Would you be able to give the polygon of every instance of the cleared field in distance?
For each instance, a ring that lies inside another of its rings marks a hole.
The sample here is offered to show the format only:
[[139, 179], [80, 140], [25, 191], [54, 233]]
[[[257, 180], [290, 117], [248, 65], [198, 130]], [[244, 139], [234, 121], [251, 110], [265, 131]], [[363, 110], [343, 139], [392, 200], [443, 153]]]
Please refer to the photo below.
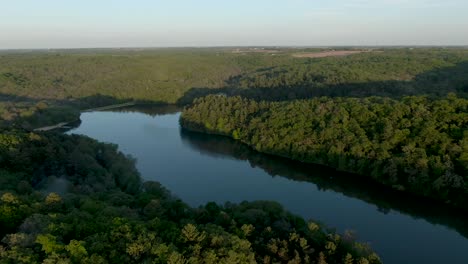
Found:
[[340, 51], [325, 51], [321, 52], [305, 53], [297, 53], [292, 55], [293, 57], [302, 58], [321, 58], [328, 57], [341, 56], [345, 56], [362, 53], [367, 52], [371, 52], [373, 51], [365, 50], [342, 50]]

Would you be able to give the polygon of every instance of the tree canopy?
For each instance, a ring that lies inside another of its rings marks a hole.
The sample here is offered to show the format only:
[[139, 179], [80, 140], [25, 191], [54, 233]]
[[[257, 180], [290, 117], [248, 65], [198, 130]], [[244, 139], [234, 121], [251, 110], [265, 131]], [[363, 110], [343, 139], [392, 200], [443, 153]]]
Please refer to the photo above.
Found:
[[279, 204], [263, 201], [248, 203], [220, 205], [213, 203], [197, 208], [191, 208], [175, 197], [157, 182], [143, 182], [135, 168], [133, 159], [120, 153], [115, 145], [100, 143], [87, 137], [54, 133], [36, 133], [19, 130], [4, 129], [0, 135], [0, 263], [123, 263], [258, 263], [315, 263], [319, 258], [331, 263], [341, 263], [345, 258], [368, 263], [380, 263], [379, 258], [365, 245], [357, 243], [349, 236], [341, 236], [312, 221], [308, 222], [285, 211]]
[[425, 97], [406, 97], [400, 100], [379, 97], [357, 98], [332, 98], [324, 97], [306, 100], [299, 100], [284, 102], [259, 102], [239, 97], [210, 96], [196, 100], [194, 105], [186, 108], [181, 117], [181, 125], [186, 129], [229, 136], [247, 144], [258, 151], [282, 156], [305, 162], [316, 163], [330, 166], [340, 170], [366, 175], [379, 182], [399, 190], [404, 190], [428, 197], [435, 198], [466, 209], [466, 200], [468, 196], [468, 100], [459, 98], [453, 94], [444, 99], [429, 99]]

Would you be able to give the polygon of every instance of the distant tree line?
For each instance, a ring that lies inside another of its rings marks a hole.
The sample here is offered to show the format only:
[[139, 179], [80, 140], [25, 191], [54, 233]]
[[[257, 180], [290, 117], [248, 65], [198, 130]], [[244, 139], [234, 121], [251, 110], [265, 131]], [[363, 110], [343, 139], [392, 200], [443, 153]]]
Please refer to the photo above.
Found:
[[225, 52], [203, 52], [195, 50], [169, 52], [163, 51], [131, 53], [101, 53], [93, 54], [69, 52], [17, 54], [0, 54], [0, 93], [38, 99], [72, 101], [100, 95], [112, 97], [116, 100], [139, 100], [166, 103], [176, 103], [190, 88], [197, 87], [209, 89], [223, 87], [229, 77], [237, 75], [244, 71], [249, 71], [256, 68], [274, 65], [279, 58], [262, 55], [241, 56]]
[[341, 57], [315, 58], [294, 58], [291, 53], [302, 51], [285, 49], [274, 56], [267, 53], [233, 53], [228, 50], [207, 50], [185, 49], [183, 50], [161, 50], [132, 52], [128, 51], [102, 51], [90, 52], [66, 51], [46, 53], [36, 52], [20, 54], [0, 54], [0, 94], [21, 96], [29, 98], [72, 102], [91, 98], [90, 102], [98, 95], [119, 100], [138, 100], [165, 103], [189, 104], [194, 98], [220, 92], [261, 100], [281, 100], [302, 99], [318, 96], [345, 96], [362, 97], [376, 95], [396, 97], [407, 95], [418, 95], [425, 94], [444, 97], [448, 92], [454, 92], [461, 96], [466, 96], [468, 92], [468, 49], [390, 49]]
[[379, 53], [365, 53], [344, 58], [340, 57], [315, 59], [306, 59], [301, 63], [290, 63], [260, 70], [232, 77], [228, 81], [229, 87], [228, 94], [241, 96], [259, 100], [277, 101], [282, 100], [303, 99], [320, 96], [343, 97], [356, 97], [383, 96], [395, 98], [412, 95], [428, 95], [434, 97], [446, 96], [450, 92], [466, 97], [468, 93], [468, 51], [438, 50], [391, 50]]

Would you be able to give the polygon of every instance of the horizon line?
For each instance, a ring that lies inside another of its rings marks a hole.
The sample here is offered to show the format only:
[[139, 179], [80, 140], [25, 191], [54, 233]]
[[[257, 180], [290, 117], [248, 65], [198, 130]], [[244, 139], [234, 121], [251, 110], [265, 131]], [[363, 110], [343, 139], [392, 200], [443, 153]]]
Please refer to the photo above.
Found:
[[123, 50], [128, 49], [172, 49], [170, 48], [179, 49], [190, 48], [195, 49], [218, 48], [289, 48], [332, 48], [336, 47], [345, 48], [426, 48], [430, 47], [439, 48], [451, 48], [455, 47], [462, 48], [468, 48], [468, 44], [449, 44], [445, 45], [437, 44], [438, 45], [430, 44], [398, 44], [392, 45], [387, 45], [225, 45], [201, 46], [197, 45], [189, 46], [191, 45], [185, 46], [121, 46], [111, 47], [113, 46], [99, 47], [69, 47], [47, 48], [0, 48], [0, 51], [31, 51], [38, 50], [42, 51], [53, 50], [81, 50], [104, 49], [119, 49]]

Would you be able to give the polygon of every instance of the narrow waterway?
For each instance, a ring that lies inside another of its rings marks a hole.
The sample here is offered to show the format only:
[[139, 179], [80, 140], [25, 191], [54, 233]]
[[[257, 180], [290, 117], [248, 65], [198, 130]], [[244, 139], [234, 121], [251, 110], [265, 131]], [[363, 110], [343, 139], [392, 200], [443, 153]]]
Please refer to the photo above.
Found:
[[160, 182], [174, 194], [190, 205], [196, 207], [212, 200], [218, 203], [260, 200], [270, 200], [277, 201], [290, 211], [305, 218], [319, 221], [342, 232], [349, 230], [355, 231], [358, 240], [369, 243], [383, 259], [384, 263], [400, 264], [405, 263], [468, 263], [468, 218], [461, 213], [430, 201], [391, 191], [351, 175], [337, 172], [332, 169], [290, 161], [286, 159], [260, 154], [228, 138], [200, 134], [183, 131], [179, 126], [180, 108], [171, 107], [133, 107], [114, 111], [82, 113], [80, 127], [67, 132], [86, 135], [100, 141], [118, 144], [121, 151], [137, 159], [137, 166], [143, 178]]

